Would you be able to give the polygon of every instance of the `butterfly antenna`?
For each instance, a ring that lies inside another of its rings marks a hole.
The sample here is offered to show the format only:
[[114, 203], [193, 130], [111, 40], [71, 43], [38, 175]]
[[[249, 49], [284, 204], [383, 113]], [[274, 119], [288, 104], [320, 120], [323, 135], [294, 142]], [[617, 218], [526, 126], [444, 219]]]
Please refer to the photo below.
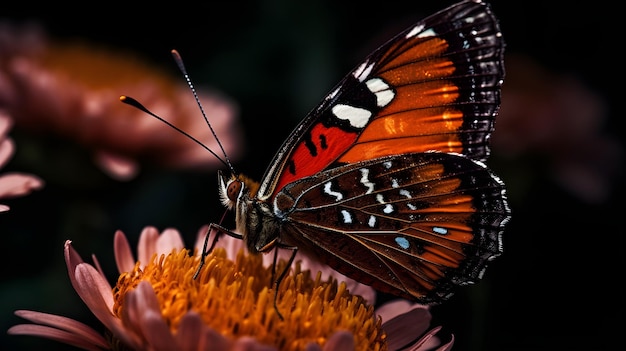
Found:
[[228, 156], [224, 149], [224, 148], [216, 134], [205, 112], [198, 96], [194, 85], [192, 82], [184, 64], [181, 55], [174, 48], [171, 52], [190, 89], [192, 92], [198, 106], [204, 119], [224, 156], [225, 163], [227, 167], [231, 170], [232, 174], [236, 174]]
[[188, 133], [178, 127], [174, 125], [170, 122], [159, 116], [149, 110], [135, 99], [134, 98], [123, 95], [119, 97], [120, 101], [136, 108], [156, 118], [190, 139], [208, 151], [227, 167], [228, 167], [232, 170], [233, 169], [230, 163], [226, 161], [219, 156], [212, 150], [200, 141]]

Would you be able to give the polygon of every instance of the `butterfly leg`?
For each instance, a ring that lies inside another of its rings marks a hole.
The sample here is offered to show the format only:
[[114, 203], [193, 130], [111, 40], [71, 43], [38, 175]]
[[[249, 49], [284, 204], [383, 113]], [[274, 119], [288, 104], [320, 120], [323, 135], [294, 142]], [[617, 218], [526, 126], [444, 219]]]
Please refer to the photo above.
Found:
[[277, 258], [277, 249], [287, 249], [293, 251], [285, 267], [280, 274], [274, 281], [274, 308], [278, 316], [282, 321], [284, 318], [280, 312], [277, 305], [278, 296], [278, 292], [280, 284], [289, 271], [295, 258], [298, 248], [295, 246], [284, 246], [280, 245], [275, 248], [274, 256], [274, 260], [272, 270], [272, 276], [273, 278], [276, 270]]
[[[230, 230], [220, 225], [214, 223], [210, 223], [206, 234], [202, 250], [199, 266], [194, 274], [193, 279], [195, 280], [199, 274], [205, 263], [205, 259], [212, 251], [216, 245], [219, 239], [221, 233], [223, 233], [234, 238], [241, 240], [243, 239], [241, 235]], [[213, 229], [218, 230], [208, 250], [207, 251], [207, 247], [210, 235]]]

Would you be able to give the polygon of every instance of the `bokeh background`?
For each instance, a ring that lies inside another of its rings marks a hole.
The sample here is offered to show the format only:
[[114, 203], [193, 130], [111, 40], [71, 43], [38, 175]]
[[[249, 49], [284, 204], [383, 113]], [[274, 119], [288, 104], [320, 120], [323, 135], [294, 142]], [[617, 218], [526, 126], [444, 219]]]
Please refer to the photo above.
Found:
[[[504, 235], [505, 253], [490, 266], [483, 281], [475, 286], [461, 288], [450, 301], [433, 309], [434, 325], [443, 325], [442, 333], [455, 334], [455, 350], [607, 350], [624, 349], [624, 163], [623, 107], [624, 95], [624, 14], [615, 2], [601, 0], [578, 5], [563, 1], [535, 2], [491, 1], [507, 44], [507, 74], [503, 94], [502, 113], [497, 122], [489, 164], [507, 184], [513, 217]], [[0, 9], [0, 20], [14, 24], [37, 23], [50, 40], [66, 41], [79, 40], [115, 54], [131, 54], [183, 81], [168, 51], [178, 48], [196, 85], [217, 90], [236, 104], [239, 152], [232, 152], [236, 169], [259, 179], [279, 146], [299, 120], [322, 99], [341, 78], [380, 43], [417, 20], [454, 2], [450, 1], [409, 2], [392, 0], [371, 4], [343, 1], [292, 2], [284, 0], [191, 3], [184, 1], [143, 5], [98, 2], [86, 4], [7, 2]], [[215, 168], [196, 169], [163, 166], [156, 162], [141, 162], [138, 175], [124, 182], [110, 177], [93, 163], [89, 149], [70, 138], [31, 132], [16, 125], [10, 133], [17, 146], [16, 154], [2, 172], [17, 171], [35, 174], [46, 182], [44, 188], [24, 197], [1, 201], [11, 206], [10, 212], [0, 213], [1, 254], [0, 259], [0, 348], [4, 350], [72, 349], [59, 343], [29, 337], [9, 336], [3, 331], [23, 321], [13, 315], [15, 309], [31, 309], [64, 315], [98, 326], [69, 284], [62, 254], [64, 240], [71, 239], [84, 258], [95, 253], [106, 272], [116, 273], [112, 252], [113, 232], [121, 228], [134, 244], [143, 226], [177, 227], [191, 246], [201, 224], [219, 221], [222, 211], [217, 194]], [[119, 129], [119, 138], [134, 137]], [[134, 91], [118, 91], [132, 96]]]

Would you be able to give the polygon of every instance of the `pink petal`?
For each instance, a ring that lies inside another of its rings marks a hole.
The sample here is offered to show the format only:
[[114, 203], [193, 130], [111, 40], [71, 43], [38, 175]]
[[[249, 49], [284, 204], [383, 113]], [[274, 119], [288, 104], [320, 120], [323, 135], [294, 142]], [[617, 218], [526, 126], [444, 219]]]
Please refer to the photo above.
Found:
[[135, 260], [132, 253], [129, 243], [123, 232], [118, 230], [114, 236], [114, 255], [119, 274], [132, 271], [135, 265]]
[[251, 337], [245, 337], [245, 336], [236, 340], [231, 350], [232, 351], [277, 351], [277, 348], [267, 345], [260, 344], [257, 340]]
[[221, 334], [214, 330], [205, 326], [202, 331], [202, 334], [198, 340], [197, 350], [210, 351], [230, 350], [232, 341], [228, 339]]
[[435, 334], [442, 328], [440, 327], [436, 327], [429, 331], [425, 334], [421, 336], [419, 340], [408, 348], [407, 347], [407, 351], [412, 351], [431, 350], [440, 344], [439, 340]]
[[202, 349], [199, 344], [202, 332], [203, 326], [202, 320], [198, 314], [193, 312], [189, 312], [182, 317], [175, 336], [175, 340], [179, 351], [194, 351]]
[[157, 252], [157, 242], [159, 235], [158, 230], [154, 227], [149, 226], [144, 228], [140, 234], [139, 241], [137, 249], [138, 260], [141, 264], [141, 267], [145, 267], [151, 259], [153, 254]]
[[119, 339], [124, 343], [134, 349], [141, 344], [138, 340], [137, 336], [125, 328], [120, 319], [112, 313], [113, 299], [111, 287], [104, 277], [93, 267], [84, 263], [77, 265], [76, 270], [77, 292], [81, 298], [89, 308], [96, 318]]
[[76, 290], [78, 286], [74, 273], [78, 264], [84, 263], [84, 262], [78, 253], [73, 248], [70, 240], [66, 240], [64, 247], [64, 256], [68, 273], [72, 286]]
[[229, 350], [231, 341], [213, 329], [206, 326], [203, 322], [199, 314], [195, 312], [188, 312], [182, 317], [175, 336], [178, 347], [180, 351], [190, 351], [213, 350], [217, 351], [224, 350]]
[[153, 288], [148, 281], [141, 281], [134, 290], [130, 291], [129, 290], [129, 294], [135, 298], [134, 303], [134, 308], [138, 311], [145, 312], [151, 310], [155, 311], [160, 312], [160, 308]]
[[84, 263], [76, 266], [75, 275], [77, 284], [76, 291], [91, 311], [101, 322], [107, 326], [111, 324], [111, 320], [116, 319], [112, 312], [114, 302], [112, 292], [112, 288], [106, 279], [91, 265]]
[[2, 167], [6, 164], [13, 154], [14, 152], [15, 147], [13, 141], [10, 139], [2, 139], [3, 137], [1, 132], [0, 134], [0, 167]]
[[99, 346], [103, 348], [108, 348], [109, 345], [104, 337], [88, 326], [73, 319], [61, 316], [46, 313], [24, 310], [19, 310], [14, 313], [20, 317], [28, 320], [33, 323], [51, 326], [57, 329], [66, 331], [77, 336], [81, 339], [90, 344]]
[[24, 324], [20, 325], [16, 325], [8, 329], [8, 333], [14, 335], [27, 335], [41, 337], [57, 341], [80, 348], [80, 349], [94, 351], [100, 351], [103, 349], [109, 349], [108, 345], [102, 348], [95, 345], [79, 335], [54, 328], [39, 325], [29, 324]]
[[432, 318], [427, 306], [411, 303], [405, 300], [395, 300], [384, 305], [377, 309], [376, 313], [380, 315], [383, 322], [382, 327], [388, 336], [388, 346], [390, 350], [399, 349], [407, 345], [416, 339], [416, 337], [424, 333], [429, 327]]
[[127, 330], [134, 335], [136, 335], [139, 341], [138, 344], [140, 345], [144, 343], [142, 334], [140, 326], [138, 324], [140, 317], [141, 312], [136, 308], [137, 304], [135, 300], [137, 299], [136, 295], [131, 290], [125, 294], [124, 301], [125, 306], [121, 311], [120, 319]]
[[124, 320], [128, 322], [125, 324], [137, 332], [156, 350], [175, 350], [177, 345], [168, 325], [162, 317], [155, 293], [151, 285], [146, 281], [141, 281], [134, 290], [127, 292], [125, 297]]
[[0, 212], [4, 212], [9, 210], [11, 208], [8, 206], [0, 204]]
[[30, 193], [34, 190], [37, 190], [42, 188], [44, 184], [43, 180], [35, 176], [22, 173], [8, 173], [0, 176], [0, 198], [15, 197], [25, 195]]
[[150, 310], [142, 312], [140, 324], [145, 337], [149, 345], [151, 345], [154, 350], [158, 351], [160, 350], [165, 351], [176, 350], [178, 349], [174, 338], [169, 327], [161, 315], [160, 311]]
[[126, 293], [124, 303], [125, 305], [121, 317], [125, 326], [134, 330], [138, 335], [143, 335], [141, 323], [141, 315], [150, 309], [157, 310], [159, 309], [155, 294], [152, 288], [148, 282], [142, 281], [138, 285], [134, 290], [131, 290]]
[[156, 251], [157, 255], [165, 254], [166, 255], [170, 253], [173, 249], [180, 250], [184, 248], [184, 243], [180, 234], [177, 230], [169, 228], [162, 232], [157, 240], [156, 247]]
[[139, 165], [133, 160], [129, 158], [109, 152], [100, 150], [95, 155], [95, 163], [112, 178], [119, 181], [127, 181], [136, 177], [139, 171]]
[[7, 134], [12, 127], [13, 125], [13, 121], [6, 112], [6, 111], [2, 110], [1, 112], [0, 110], [0, 140], [1, 140], [6, 137]]

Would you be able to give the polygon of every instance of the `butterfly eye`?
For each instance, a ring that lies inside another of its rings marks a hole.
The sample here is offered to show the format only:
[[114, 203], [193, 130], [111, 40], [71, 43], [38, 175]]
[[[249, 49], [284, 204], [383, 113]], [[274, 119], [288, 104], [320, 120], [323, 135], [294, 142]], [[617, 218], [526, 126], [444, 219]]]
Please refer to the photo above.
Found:
[[233, 202], [236, 202], [242, 188], [243, 184], [243, 182], [238, 180], [233, 180], [228, 184], [226, 192], [228, 199]]

